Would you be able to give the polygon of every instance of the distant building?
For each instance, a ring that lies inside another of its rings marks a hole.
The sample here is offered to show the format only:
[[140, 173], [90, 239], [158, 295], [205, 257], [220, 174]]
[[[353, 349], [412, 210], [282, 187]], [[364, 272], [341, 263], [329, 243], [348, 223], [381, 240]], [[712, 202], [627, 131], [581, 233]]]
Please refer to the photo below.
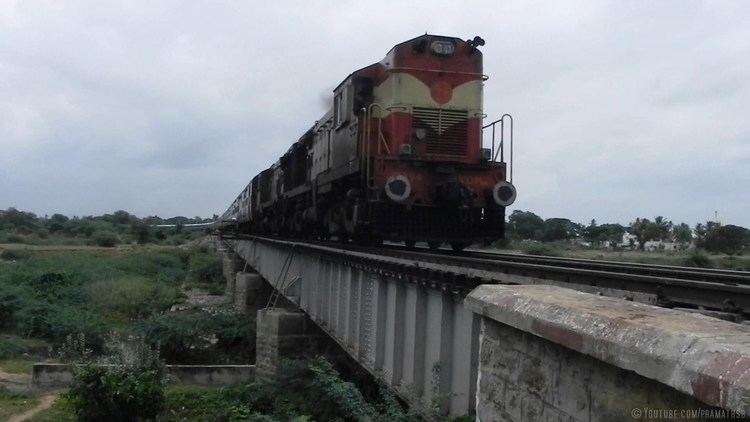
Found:
[[623, 234], [621, 242], [616, 246], [618, 246], [622, 248], [636, 248], [638, 247], [638, 243], [637, 238], [636, 236], [626, 231]]
[[654, 240], [646, 241], [644, 247], [644, 251], [675, 251], [679, 249], [678, 243], [670, 241]]

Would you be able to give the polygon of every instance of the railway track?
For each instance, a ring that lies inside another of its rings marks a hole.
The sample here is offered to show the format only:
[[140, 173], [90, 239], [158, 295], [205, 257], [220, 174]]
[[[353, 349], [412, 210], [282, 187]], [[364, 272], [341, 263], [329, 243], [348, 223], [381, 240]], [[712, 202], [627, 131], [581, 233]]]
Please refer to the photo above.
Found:
[[750, 272], [693, 268], [647, 264], [509, 254], [498, 254], [471, 250], [458, 254], [444, 250], [433, 250], [390, 245], [377, 247], [317, 241], [292, 241], [269, 237], [242, 236], [237, 238], [258, 239], [273, 242], [281, 242], [324, 252], [329, 255], [340, 254], [354, 260], [353, 252], [357, 259], [376, 258], [381, 262], [385, 259], [395, 260], [400, 265], [411, 265], [426, 270], [439, 272], [442, 279], [448, 274], [476, 280], [476, 284], [488, 283], [511, 284], [551, 284], [597, 294], [701, 313], [728, 320], [740, 322], [750, 318]]
[[[619, 273], [636, 274], [651, 276], [663, 276], [671, 278], [712, 282], [730, 284], [745, 284], [750, 285], [750, 272], [719, 269], [712, 269], [638, 263], [614, 261], [556, 257], [533, 255], [485, 252], [473, 250], [468, 250], [458, 254], [454, 252], [442, 249], [435, 251], [424, 249], [412, 249], [417, 252], [427, 252], [446, 257], [454, 256], [510, 262], [538, 264], [574, 268], [599, 270]], [[387, 245], [387, 247], [399, 250], [410, 250], [396, 245]]]

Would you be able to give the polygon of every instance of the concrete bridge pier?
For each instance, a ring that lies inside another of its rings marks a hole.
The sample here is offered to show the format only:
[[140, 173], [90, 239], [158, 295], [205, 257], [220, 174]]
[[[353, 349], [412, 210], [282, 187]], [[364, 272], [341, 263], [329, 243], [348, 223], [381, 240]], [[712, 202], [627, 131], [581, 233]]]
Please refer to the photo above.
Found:
[[321, 346], [323, 334], [304, 312], [297, 310], [297, 306], [284, 297], [279, 297], [274, 305], [279, 307], [266, 308], [273, 288], [263, 277], [247, 264], [245, 260], [230, 249], [217, 248], [222, 260], [222, 271], [226, 282], [225, 295], [233, 299], [234, 308], [239, 314], [256, 316], [256, 356], [257, 380], [261, 382], [270, 382], [276, 378], [282, 360], [308, 356], [325, 348]]
[[235, 279], [238, 271], [243, 271], [246, 262], [233, 251], [229, 249], [221, 250], [220, 248], [219, 252], [222, 259], [222, 273], [226, 282], [225, 293], [228, 297], [233, 297], [235, 290]]
[[234, 287], [234, 306], [236, 311], [241, 314], [246, 314], [255, 315], [257, 311], [265, 307], [272, 289], [270, 285], [257, 273], [253, 272], [242, 272], [236, 272]]
[[319, 345], [323, 338], [321, 334], [314, 324], [304, 312], [280, 308], [265, 308], [257, 311], [256, 364], [256, 379], [261, 382], [272, 382], [277, 376], [282, 360], [309, 356], [315, 351], [320, 349]]

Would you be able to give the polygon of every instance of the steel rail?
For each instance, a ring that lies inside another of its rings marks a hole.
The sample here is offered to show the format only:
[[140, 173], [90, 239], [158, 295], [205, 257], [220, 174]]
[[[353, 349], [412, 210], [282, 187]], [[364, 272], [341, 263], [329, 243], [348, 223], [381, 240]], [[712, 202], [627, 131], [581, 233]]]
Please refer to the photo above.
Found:
[[750, 272], [742, 271], [685, 267], [652, 264], [573, 258], [553, 257], [519, 254], [495, 253], [472, 250], [465, 251], [459, 254], [452, 252], [438, 250], [429, 252], [445, 256], [471, 257], [491, 260], [536, 263], [556, 266], [587, 269], [599, 269], [607, 271], [635, 274], [661, 276], [673, 278], [721, 283], [750, 284]]

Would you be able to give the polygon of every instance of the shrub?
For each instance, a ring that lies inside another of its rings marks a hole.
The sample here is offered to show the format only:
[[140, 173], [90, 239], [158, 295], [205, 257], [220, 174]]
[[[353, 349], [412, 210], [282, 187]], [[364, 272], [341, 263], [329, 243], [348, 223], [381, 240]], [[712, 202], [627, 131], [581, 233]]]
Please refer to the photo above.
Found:
[[27, 250], [23, 249], [4, 249], [0, 255], [0, 259], [11, 261], [23, 260], [27, 259], [31, 256], [31, 252]]
[[10, 289], [0, 284], [0, 328], [11, 328], [14, 324], [14, 314], [21, 306], [21, 299], [19, 293], [14, 289]]
[[6, 338], [0, 337], [0, 360], [11, 359], [19, 356], [26, 352], [26, 349], [22, 346]]
[[89, 296], [93, 302], [103, 313], [119, 315], [123, 318], [132, 320], [146, 317], [152, 314], [164, 311], [182, 300], [182, 296], [176, 287], [164, 285], [139, 276], [131, 277], [125, 277], [95, 282], [86, 286]]
[[704, 246], [708, 251], [724, 253], [728, 255], [732, 255], [741, 254], [743, 250], [750, 242], [750, 231], [740, 226], [730, 225], [715, 227], [709, 230], [705, 237]]
[[181, 259], [179, 250], [173, 250], [157, 252], [153, 251], [135, 253], [122, 257], [111, 263], [111, 266], [128, 274], [138, 275], [154, 279], [159, 282], [163, 282], [176, 285], [184, 279], [186, 270], [186, 266]]
[[222, 271], [222, 264], [218, 257], [209, 254], [197, 253], [192, 256], [189, 265], [189, 273], [192, 280], [204, 283], [212, 283], [221, 282], [223, 276]]
[[15, 234], [12, 234], [7, 236], [7, 242], [10, 243], [25, 243], [27, 239], [23, 236]]
[[139, 338], [128, 342], [117, 341], [110, 345], [112, 355], [105, 362], [112, 366], [86, 365], [76, 370], [68, 396], [77, 416], [80, 421], [97, 421], [132, 422], [156, 418], [165, 407], [165, 368], [156, 351], [148, 347]]
[[159, 347], [162, 356], [168, 363], [199, 363], [205, 361], [210, 355], [212, 336], [205, 328], [207, 315], [203, 313], [180, 312], [160, 315], [156, 315], [141, 324], [140, 330], [144, 337], [145, 341], [153, 347]]
[[208, 329], [215, 334], [217, 341], [215, 347], [227, 355], [231, 355], [233, 361], [241, 360], [252, 363], [255, 359], [256, 337], [256, 322], [255, 318], [244, 316], [239, 317], [234, 314], [218, 314], [206, 319]]
[[213, 315], [197, 311], [186, 311], [157, 315], [141, 323], [140, 330], [146, 342], [154, 347], [159, 347], [162, 356], [168, 363], [179, 364], [217, 363], [224, 361], [235, 363], [239, 361], [252, 362], [255, 356], [255, 320], [249, 317], [221, 313]]
[[164, 406], [164, 387], [160, 379], [160, 374], [154, 370], [136, 371], [125, 368], [108, 368], [100, 366], [86, 366], [76, 372], [72, 385], [68, 394], [76, 414], [79, 420], [95, 422], [104, 420], [120, 422], [133, 422], [145, 419], [153, 419], [160, 413]]
[[522, 245], [521, 249], [525, 253], [530, 255], [545, 256], [561, 256], [559, 251], [547, 245], [540, 243], [529, 243]]
[[684, 261], [684, 265], [690, 267], [709, 268], [713, 267], [711, 259], [705, 254], [698, 250], [694, 250]]
[[750, 271], [750, 260], [735, 256], [728, 256], [723, 258], [720, 262], [722, 268], [731, 270], [740, 271]]
[[113, 247], [119, 242], [119, 238], [115, 233], [107, 231], [101, 231], [93, 234], [93, 239], [95, 244], [99, 246], [106, 247]]
[[[283, 361], [280, 369], [277, 383], [273, 387], [276, 391], [271, 394], [277, 416], [283, 420], [292, 419], [297, 414], [310, 415], [315, 420], [347, 420], [400, 421], [413, 420], [402, 409], [395, 398], [384, 386], [380, 386], [378, 397], [373, 397], [377, 403], [373, 404], [367, 401], [360, 390], [352, 383], [344, 380], [328, 361], [319, 357], [308, 361]], [[279, 410], [290, 413], [279, 415]], [[294, 392], [289, 394], [283, 392]]]

